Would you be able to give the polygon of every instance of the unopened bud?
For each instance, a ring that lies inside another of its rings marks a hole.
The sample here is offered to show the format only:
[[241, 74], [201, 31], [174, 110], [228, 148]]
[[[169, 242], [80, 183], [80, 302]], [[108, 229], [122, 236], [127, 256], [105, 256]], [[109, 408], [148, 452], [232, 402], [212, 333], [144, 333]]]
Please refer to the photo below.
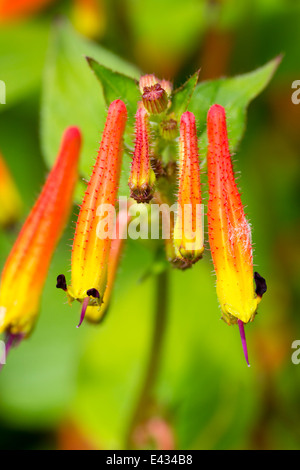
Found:
[[172, 140], [176, 138], [178, 134], [178, 125], [176, 120], [174, 119], [169, 119], [161, 122], [160, 127], [160, 132], [162, 136], [165, 140]]
[[201, 258], [204, 249], [203, 244], [203, 226], [201, 198], [200, 171], [198, 151], [198, 144], [195, 117], [191, 112], [186, 112], [181, 116], [180, 132], [179, 188], [178, 197], [178, 211], [174, 231], [174, 244], [178, 258], [182, 258], [192, 264]]
[[145, 108], [141, 106], [136, 113], [135, 136], [135, 146], [129, 181], [129, 185], [131, 192], [131, 197], [139, 203], [147, 203], [152, 199], [153, 193], [153, 187], [155, 180], [155, 175], [150, 163], [150, 139], [149, 120], [149, 116]]
[[168, 105], [168, 97], [166, 92], [158, 82], [156, 84], [148, 87], [144, 87], [143, 92], [142, 98], [143, 104], [146, 110], [151, 114], [159, 114], [166, 110]]

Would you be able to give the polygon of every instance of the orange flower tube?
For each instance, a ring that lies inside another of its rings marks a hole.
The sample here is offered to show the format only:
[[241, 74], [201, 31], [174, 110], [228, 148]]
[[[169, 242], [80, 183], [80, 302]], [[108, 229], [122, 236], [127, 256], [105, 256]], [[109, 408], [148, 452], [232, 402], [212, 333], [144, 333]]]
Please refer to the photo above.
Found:
[[11, 225], [15, 223], [20, 217], [22, 210], [22, 203], [20, 195], [4, 160], [0, 152], [0, 219], [0, 224], [3, 228]]
[[201, 199], [200, 167], [199, 162], [198, 144], [195, 117], [192, 113], [188, 111], [182, 114], [180, 125], [179, 156], [179, 180], [178, 201], [177, 199], [178, 209], [173, 237], [177, 258], [186, 260], [190, 264], [194, 263], [200, 259], [204, 250], [203, 227]]
[[0, 287], [0, 333], [5, 332], [16, 337], [25, 337], [29, 335], [35, 323], [39, 309], [42, 290], [45, 282], [52, 256], [65, 225], [72, 205], [73, 192], [78, 176], [78, 163], [81, 141], [81, 137], [78, 128], [72, 127], [66, 130], [63, 137], [61, 147], [57, 159], [35, 204], [24, 224], [3, 269]]
[[[263, 294], [266, 290], [266, 285], [264, 279], [256, 273], [254, 278], [251, 235], [250, 226], [246, 218], [238, 189], [235, 181], [229, 148], [225, 110], [222, 106], [216, 104], [210, 108], [207, 119], [208, 145], [208, 177], [209, 187], [208, 218], [208, 232], [211, 251], [217, 279], [217, 293], [222, 312], [222, 317], [229, 325], [237, 323], [240, 330], [245, 357], [249, 365], [244, 328], [244, 324], [253, 320], [259, 303]], [[254, 279], [256, 283], [256, 290], [254, 286]]]
[[95, 321], [95, 314], [90, 319], [88, 306], [95, 306], [100, 309], [107, 283], [107, 267], [113, 234], [110, 229], [104, 234], [99, 228], [106, 217], [104, 213], [108, 213], [108, 226], [113, 225], [114, 212], [119, 181], [123, 146], [123, 135], [127, 118], [126, 105], [120, 100], [114, 100], [109, 108], [101, 143], [91, 178], [88, 184], [80, 210], [77, 222], [72, 251], [71, 285], [67, 286], [64, 274], [57, 277], [57, 287], [66, 290], [70, 304], [74, 299], [82, 303], [82, 309], [79, 327], [86, 315], [87, 320]]

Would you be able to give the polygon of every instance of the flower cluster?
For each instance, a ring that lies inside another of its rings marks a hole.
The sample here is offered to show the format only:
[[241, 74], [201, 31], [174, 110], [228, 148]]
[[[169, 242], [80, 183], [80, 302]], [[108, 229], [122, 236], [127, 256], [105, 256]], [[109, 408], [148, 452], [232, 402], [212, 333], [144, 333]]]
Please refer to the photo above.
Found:
[[[93, 323], [99, 323], [107, 310], [123, 245], [124, 235], [132, 215], [131, 209], [134, 204], [150, 206], [155, 203], [161, 207], [176, 204], [176, 214], [169, 219], [170, 235], [165, 240], [166, 256], [174, 268], [188, 269], [202, 258], [204, 251], [204, 214], [201, 187], [198, 136], [195, 116], [189, 111], [185, 111], [178, 117], [172, 111], [172, 84], [165, 80], [159, 80], [153, 75], [146, 75], [140, 78], [140, 96], [135, 117], [135, 142], [128, 184], [130, 191], [130, 198], [125, 211], [120, 208], [115, 218], [123, 149], [123, 140], [127, 119], [127, 108], [119, 98], [110, 104], [97, 158], [80, 207], [72, 248], [71, 278], [69, 284], [63, 274], [58, 275], [56, 287], [65, 291], [70, 304], [75, 300], [81, 304], [80, 326], [85, 319]], [[253, 320], [259, 303], [266, 289], [265, 280], [257, 273], [253, 273], [253, 263], [250, 225], [247, 221], [235, 179], [229, 148], [225, 109], [218, 104], [212, 104], [207, 117], [208, 154], [207, 159], [209, 194], [207, 216], [209, 244], [217, 281], [216, 287], [223, 318], [228, 325], [238, 324], [246, 360], [249, 364], [244, 329], [244, 324]], [[50, 174], [41, 195], [26, 222], [3, 270], [0, 291], [0, 331], [5, 331], [14, 338], [28, 336], [36, 319], [42, 289], [52, 254], [63, 227], [71, 204], [73, 191], [77, 176], [77, 165], [80, 142], [79, 129], [71, 128], [66, 132], [57, 162]], [[168, 156], [160, 154], [160, 140], [178, 147], [178, 152]], [[18, 282], [18, 292], [12, 295], [11, 285]], [[114, 229], [106, 231], [103, 237], [103, 227], [108, 225]]]

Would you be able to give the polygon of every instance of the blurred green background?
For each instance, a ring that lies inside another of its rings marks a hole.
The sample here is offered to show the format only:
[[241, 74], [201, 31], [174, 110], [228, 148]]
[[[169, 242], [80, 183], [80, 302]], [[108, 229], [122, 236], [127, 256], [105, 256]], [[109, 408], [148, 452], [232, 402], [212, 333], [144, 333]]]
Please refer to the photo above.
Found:
[[[254, 322], [246, 328], [251, 367], [246, 367], [237, 330], [222, 323], [215, 290], [215, 279], [208, 246], [203, 260], [185, 272], [169, 269], [167, 321], [157, 368], [143, 413], [144, 425], [136, 430], [135, 445], [166, 449], [300, 449], [300, 366], [292, 363], [292, 342], [300, 338], [300, 183], [300, 107], [291, 103], [292, 81], [299, 79], [300, 2], [289, 0], [84, 0], [38, 2], [23, 17], [2, 17], [0, 33], [0, 77], [7, 85], [6, 105], [0, 105], [0, 147], [24, 202], [23, 217], [18, 226], [0, 233], [0, 262], [2, 267], [24, 219], [35, 201], [47, 174], [48, 164], [57, 152], [56, 135], [62, 124], [77, 119], [77, 112], [87, 125], [84, 131], [95, 145], [84, 149], [90, 154], [90, 161], [84, 160], [83, 174], [88, 172], [93, 164], [104, 120], [105, 103], [99, 85], [86, 64], [83, 55], [90, 55], [111, 68], [138, 78], [140, 71], [171, 79], [179, 86], [201, 67], [200, 81], [250, 72], [279, 54], [283, 54], [282, 62], [267, 88], [249, 105], [246, 130], [234, 158], [243, 200], [252, 228], [255, 267], [267, 279], [268, 289]], [[63, 294], [55, 289], [56, 275], [69, 270], [72, 230], [76, 208], [55, 254], [43, 294], [40, 317], [31, 338], [12, 351], [0, 376], [0, 449], [119, 449], [128, 447], [128, 435], [145, 380], [153, 333], [156, 304], [156, 277], [144, 275], [156, 269], [154, 250], [145, 243], [128, 240], [118, 274], [109, 313], [103, 324], [96, 327], [86, 323], [77, 330], [78, 306], [69, 307]], [[56, 27], [65, 16], [70, 21], [69, 32], [62, 39]], [[85, 36], [75, 41], [73, 29]], [[70, 104], [61, 101], [67, 93], [70, 98]], [[57, 43], [62, 53], [55, 54]]]

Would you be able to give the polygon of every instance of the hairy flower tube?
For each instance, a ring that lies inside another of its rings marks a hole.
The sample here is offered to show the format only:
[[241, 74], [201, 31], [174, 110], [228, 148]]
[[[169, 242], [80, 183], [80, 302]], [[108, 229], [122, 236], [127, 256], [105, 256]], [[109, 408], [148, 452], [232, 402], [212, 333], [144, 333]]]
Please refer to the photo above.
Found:
[[[238, 189], [236, 184], [230, 155], [227, 131], [225, 109], [221, 106], [216, 104], [210, 108], [207, 116], [208, 148], [208, 180], [209, 184], [208, 221], [208, 232], [211, 251], [217, 279], [217, 293], [222, 312], [222, 317], [229, 325], [238, 323], [240, 331], [245, 357], [248, 364], [248, 356], [243, 324], [253, 320], [259, 303], [263, 294], [266, 290], [265, 280], [257, 274], [253, 275], [253, 263], [251, 233], [250, 226], [246, 218]], [[256, 283], [256, 290], [254, 286], [254, 279]]]
[[202, 206], [201, 205], [201, 194], [200, 173], [197, 132], [196, 127], [195, 117], [193, 113], [187, 111], [181, 116], [180, 129], [179, 152], [179, 185], [177, 205], [178, 205], [173, 237], [176, 254], [178, 259], [185, 260], [188, 264], [192, 264], [201, 258], [204, 250]]
[[85, 315], [86, 315], [90, 322], [98, 323], [103, 320], [109, 306], [117, 272], [122, 254], [127, 233], [127, 228], [131, 218], [130, 213], [129, 215], [130, 200], [128, 200], [128, 206], [127, 210], [123, 209], [119, 211], [116, 218], [115, 231], [116, 237], [112, 239], [108, 260], [107, 284], [103, 296], [103, 301], [100, 307], [98, 306], [88, 305]]
[[78, 164], [81, 141], [81, 136], [78, 128], [72, 127], [65, 131], [57, 159], [34, 206], [25, 222], [6, 262], [2, 273], [0, 287], [0, 333], [5, 332], [13, 338], [25, 337], [29, 335], [35, 323], [39, 309], [42, 290], [44, 285], [53, 253], [63, 230], [71, 209], [74, 189], [78, 176]]
[[139, 106], [135, 119], [135, 146], [129, 181], [129, 185], [131, 192], [131, 197], [139, 203], [147, 203], [153, 198], [153, 187], [155, 180], [155, 175], [150, 164], [150, 139], [149, 116], [146, 110], [143, 106]]
[[9, 170], [1, 154], [0, 155], [0, 208], [1, 206], [0, 215], [0, 226], [5, 227], [9, 226], [15, 223], [20, 217], [22, 210], [22, 203], [20, 195]]
[[90, 180], [85, 193], [77, 221], [72, 251], [71, 276], [71, 283], [68, 287], [64, 275], [59, 275], [57, 279], [57, 287], [61, 288], [67, 292], [69, 302], [76, 300], [82, 304], [82, 308], [79, 327], [85, 317], [91, 321], [95, 322], [95, 313], [90, 318], [88, 306], [96, 306], [100, 310], [107, 283], [108, 262], [113, 234], [105, 229], [105, 221], [108, 217], [108, 225], [111, 226], [111, 218], [114, 217], [116, 198], [120, 174], [123, 145], [123, 135], [127, 118], [127, 112], [125, 104], [120, 100], [115, 100], [109, 107], [108, 113], [99, 150]]

